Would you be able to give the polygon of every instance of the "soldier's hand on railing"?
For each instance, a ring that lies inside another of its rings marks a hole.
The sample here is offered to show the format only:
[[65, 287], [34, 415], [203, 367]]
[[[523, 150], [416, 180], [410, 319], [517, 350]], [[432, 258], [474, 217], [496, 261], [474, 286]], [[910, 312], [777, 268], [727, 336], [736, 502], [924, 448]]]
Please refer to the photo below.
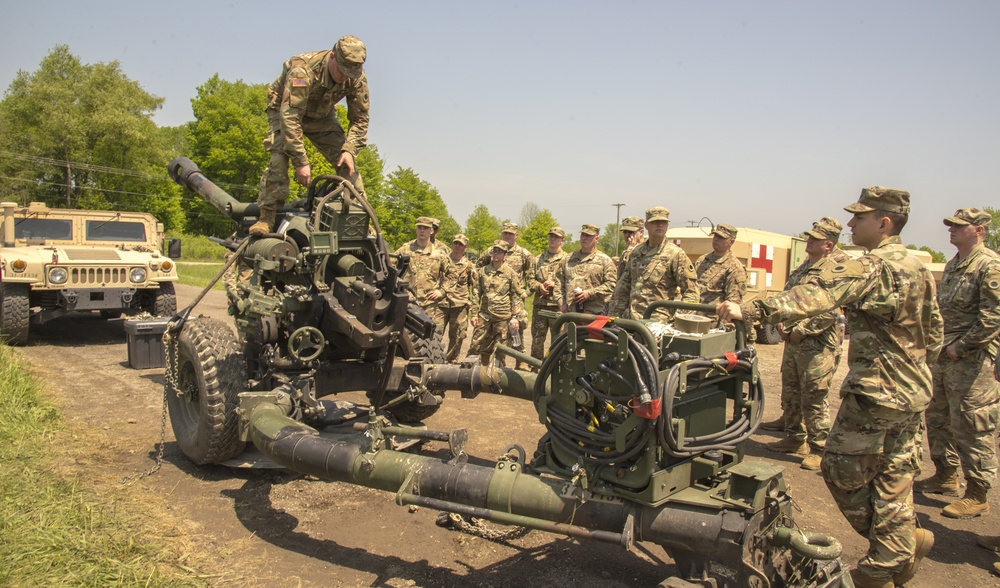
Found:
[[724, 301], [717, 305], [716, 309], [716, 313], [722, 320], [739, 321], [743, 320], [742, 308], [734, 302], [730, 301]]

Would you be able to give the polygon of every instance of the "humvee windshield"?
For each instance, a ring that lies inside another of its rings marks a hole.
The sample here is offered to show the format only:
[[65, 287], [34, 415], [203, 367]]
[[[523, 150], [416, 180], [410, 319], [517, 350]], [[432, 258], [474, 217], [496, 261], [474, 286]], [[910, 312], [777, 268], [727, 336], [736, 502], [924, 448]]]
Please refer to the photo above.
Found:
[[72, 240], [73, 236], [72, 225], [72, 220], [29, 218], [24, 218], [16, 221], [15, 226], [15, 239], [38, 240]]
[[146, 242], [146, 237], [145, 227], [143, 223], [112, 220], [108, 221], [88, 220], [86, 223], [86, 241], [95, 241]]

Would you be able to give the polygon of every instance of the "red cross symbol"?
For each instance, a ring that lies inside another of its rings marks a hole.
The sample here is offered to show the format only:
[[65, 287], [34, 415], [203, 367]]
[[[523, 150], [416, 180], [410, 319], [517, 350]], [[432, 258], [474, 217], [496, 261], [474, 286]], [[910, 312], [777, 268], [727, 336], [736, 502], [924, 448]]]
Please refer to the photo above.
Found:
[[674, 239], [673, 238], [672, 243], [679, 247], [681, 246], [681, 239]]
[[764, 269], [766, 273], [766, 286], [770, 287], [772, 282], [772, 277], [774, 254], [774, 247], [761, 244], [753, 243], [751, 246], [751, 252], [750, 267]]

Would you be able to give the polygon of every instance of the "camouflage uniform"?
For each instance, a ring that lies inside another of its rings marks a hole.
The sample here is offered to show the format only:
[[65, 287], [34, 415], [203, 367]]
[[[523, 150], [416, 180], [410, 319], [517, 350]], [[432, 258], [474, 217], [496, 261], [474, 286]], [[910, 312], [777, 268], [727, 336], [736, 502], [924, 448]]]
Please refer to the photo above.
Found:
[[[541, 316], [540, 311], [559, 312], [560, 308], [555, 296], [556, 287], [547, 295], [542, 294], [541, 285], [548, 280], [557, 282], [556, 274], [569, 255], [560, 248], [557, 253], [550, 253], [546, 250], [539, 255], [534, 264], [534, 273], [531, 283], [531, 288], [535, 295], [533, 301], [533, 312], [531, 328], [532, 341], [531, 350], [531, 356], [540, 359], [544, 358], [546, 336], [554, 326], [555, 320]], [[552, 333], [553, 339], [556, 334]]]
[[[570, 312], [581, 312], [598, 315], [606, 315], [608, 300], [614, 290], [617, 279], [615, 264], [610, 257], [595, 248], [589, 255], [579, 250], [570, 254], [555, 272], [554, 302], [561, 307], [565, 302]], [[572, 301], [574, 291], [578, 288], [589, 293], [589, 297], [584, 303], [582, 310], [576, 308]]]
[[[448, 336], [447, 360], [452, 363], [458, 359], [468, 330], [468, 314], [471, 303], [470, 298], [470, 291], [474, 270], [472, 262], [463, 256], [456, 262], [449, 253], [446, 259], [443, 286], [446, 296], [441, 305]], [[455, 240], [464, 236], [458, 235]]]
[[[821, 454], [830, 432], [830, 424], [827, 397], [834, 373], [839, 363], [843, 336], [838, 326], [839, 308], [807, 319], [783, 325], [785, 332], [798, 334], [802, 339], [798, 344], [789, 340], [785, 342], [781, 366], [781, 402], [787, 438], [803, 441], [808, 440], [812, 453]], [[831, 253], [814, 263], [807, 259], [790, 274], [785, 287], [786, 291], [803, 282], [810, 272], [817, 273], [847, 262], [850, 258], [841, 250], [835, 248]]]
[[[623, 219], [620, 231], [627, 231], [640, 232], [644, 230], [643, 221], [641, 217], [630, 216]], [[623, 273], [624, 268], [627, 267], [628, 260], [633, 250], [640, 244], [647, 239], [643, 238], [638, 243], [628, 246], [622, 254], [619, 259], [616, 267], [619, 279]]]
[[[822, 468], [825, 481], [843, 515], [858, 533], [869, 539], [869, 551], [857, 564], [861, 575], [884, 581], [916, 563], [916, 520], [912, 503], [912, 484], [921, 462], [921, 413], [931, 400], [931, 363], [940, 351], [943, 334], [942, 321], [937, 305], [933, 278], [928, 270], [904, 248], [898, 235], [884, 238], [878, 247], [859, 259], [814, 269], [803, 283], [766, 300], [753, 301], [744, 306], [744, 317], [774, 324], [805, 319], [843, 306], [847, 311], [852, 334], [848, 357], [850, 369], [841, 389], [842, 403], [826, 445]], [[859, 202], [845, 209], [853, 213], [881, 210], [909, 214], [909, 193], [874, 186], [863, 190]]]
[[[395, 251], [395, 255], [410, 255], [409, 269], [406, 278], [416, 293], [416, 302], [434, 321], [438, 332], [444, 333], [444, 314], [441, 308], [445, 293], [443, 282], [446, 269], [446, 259], [439, 250], [429, 243], [423, 248], [414, 240], [403, 245]], [[436, 290], [442, 297], [435, 300], [430, 300], [427, 295]]]
[[[641, 319], [646, 308], [655, 300], [673, 300], [680, 299], [686, 302], [698, 303], [699, 299], [697, 278], [694, 267], [682, 249], [665, 239], [659, 246], [652, 246], [648, 240], [636, 246], [629, 257], [627, 269], [620, 277], [611, 302], [609, 314], [616, 317], [635, 319]], [[654, 313], [653, 318], [660, 320], [670, 320], [674, 314], [672, 309], [661, 308]], [[676, 296], [679, 289], [681, 296]]]
[[721, 257], [713, 252], [701, 256], [695, 264], [701, 303], [714, 305], [722, 301], [726, 300], [741, 304], [746, 292], [747, 276], [746, 269], [732, 253], [728, 252]]
[[997, 467], [995, 435], [1000, 417], [1000, 385], [994, 380], [992, 372], [1000, 335], [1000, 255], [979, 244], [961, 261], [957, 255], [947, 263], [941, 280], [938, 298], [945, 324], [944, 346], [955, 344], [959, 360], [954, 361], [944, 352], [932, 366], [934, 381], [934, 394], [926, 415], [931, 456], [937, 466], [955, 471], [961, 466], [970, 490], [974, 486], [985, 494], [995, 482]]
[[[519, 278], [522, 292], [526, 298], [530, 294], [530, 280], [534, 272], [534, 262], [535, 256], [525, 248], [519, 245], [515, 244], [511, 248], [507, 255], [505, 262], [506, 266], [510, 267]], [[488, 266], [491, 261], [488, 247], [476, 262], [476, 268], [482, 268]]]
[[478, 315], [479, 325], [475, 328], [469, 354], [480, 354], [482, 365], [490, 365], [497, 344], [507, 341], [509, 324], [512, 317], [523, 316], [523, 301], [524, 297], [519, 276], [505, 263], [498, 269], [491, 264], [476, 270], [473, 280], [472, 301]]
[[[334, 166], [342, 152], [348, 152], [356, 158], [360, 149], [366, 146], [369, 121], [369, 93], [366, 75], [358, 69], [358, 77], [353, 77], [341, 84], [335, 83], [328, 69], [330, 59], [335, 59], [340, 63], [344, 62], [336, 53], [347, 38], [354, 39], [349, 51], [360, 51], [360, 61], [364, 62], [364, 47], [357, 38], [348, 36], [340, 39], [334, 49], [296, 55], [285, 62], [281, 73], [268, 88], [267, 117], [270, 131], [264, 141], [265, 150], [270, 153], [270, 160], [260, 182], [260, 194], [258, 202], [262, 209], [279, 209], [287, 199], [289, 188], [289, 159], [296, 168], [309, 164], [302, 138], [307, 136], [315, 147]], [[345, 97], [347, 104], [349, 130], [346, 136], [336, 114], [335, 104]], [[360, 174], [356, 174], [353, 185], [364, 195], [364, 189]]]

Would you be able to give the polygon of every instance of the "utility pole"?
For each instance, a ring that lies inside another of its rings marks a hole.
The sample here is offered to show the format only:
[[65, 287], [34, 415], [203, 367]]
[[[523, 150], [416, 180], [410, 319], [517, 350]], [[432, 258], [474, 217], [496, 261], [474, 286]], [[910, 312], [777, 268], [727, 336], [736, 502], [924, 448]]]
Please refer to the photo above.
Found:
[[620, 253], [619, 249], [621, 232], [620, 227], [620, 208], [626, 204], [623, 203], [612, 204], [612, 206], [616, 207], [616, 227], [615, 250], [615, 254], [617, 257]]

